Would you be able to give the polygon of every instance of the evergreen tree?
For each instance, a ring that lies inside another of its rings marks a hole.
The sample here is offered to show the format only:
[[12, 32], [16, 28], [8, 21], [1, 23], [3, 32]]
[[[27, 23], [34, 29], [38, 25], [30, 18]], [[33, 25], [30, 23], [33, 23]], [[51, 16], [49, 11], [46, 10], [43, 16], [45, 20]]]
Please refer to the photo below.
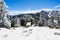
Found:
[[[5, 4], [4, 0], [0, 0], [0, 19], [3, 23], [3, 24], [6, 28], [10, 28], [11, 26], [11, 24], [7, 17], [8, 13], [8, 9], [7, 11], [8, 6]], [[0, 23], [1, 23], [1, 22], [0, 21]]]

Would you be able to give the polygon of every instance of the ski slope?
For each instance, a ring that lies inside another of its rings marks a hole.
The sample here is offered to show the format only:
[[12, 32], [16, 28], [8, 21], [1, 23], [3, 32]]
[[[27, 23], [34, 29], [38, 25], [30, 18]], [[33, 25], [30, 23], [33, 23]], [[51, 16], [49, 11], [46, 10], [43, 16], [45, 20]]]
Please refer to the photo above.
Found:
[[60, 40], [60, 29], [51, 29], [47, 27], [39, 27], [37, 26], [35, 27], [23, 28], [24, 27], [14, 28], [14, 31], [12, 27], [10, 30], [5, 28], [0, 28], [0, 40]]

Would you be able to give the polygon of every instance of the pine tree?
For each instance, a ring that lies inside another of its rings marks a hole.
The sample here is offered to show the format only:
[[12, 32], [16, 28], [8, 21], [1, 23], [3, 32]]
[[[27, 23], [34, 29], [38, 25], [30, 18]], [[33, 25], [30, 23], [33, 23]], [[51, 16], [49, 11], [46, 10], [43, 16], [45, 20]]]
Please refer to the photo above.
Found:
[[[4, 2], [4, 0], [0, 0], [0, 21], [2, 21], [4, 26], [8, 28], [10, 28], [11, 27], [11, 24], [10, 21], [8, 20], [7, 15], [8, 15], [8, 11], [7, 8], [9, 7], [6, 5], [6, 3]], [[0, 22], [1, 23], [1, 22]], [[1, 25], [1, 24], [0, 24]]]

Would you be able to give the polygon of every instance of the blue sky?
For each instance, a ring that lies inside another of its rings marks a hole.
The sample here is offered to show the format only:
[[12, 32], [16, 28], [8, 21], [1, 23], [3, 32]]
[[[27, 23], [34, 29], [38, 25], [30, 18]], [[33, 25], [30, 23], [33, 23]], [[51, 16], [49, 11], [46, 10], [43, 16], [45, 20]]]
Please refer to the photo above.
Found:
[[9, 8], [9, 10], [28, 10], [30, 8], [32, 10], [40, 9], [45, 8], [58, 9], [60, 9], [60, 0], [5, 0], [5, 1]]

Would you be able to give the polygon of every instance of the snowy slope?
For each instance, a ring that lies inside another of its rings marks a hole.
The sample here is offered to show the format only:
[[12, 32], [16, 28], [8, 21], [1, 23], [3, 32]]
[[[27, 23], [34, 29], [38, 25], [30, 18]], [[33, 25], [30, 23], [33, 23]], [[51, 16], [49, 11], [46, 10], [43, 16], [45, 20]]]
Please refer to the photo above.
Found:
[[19, 27], [20, 28], [15, 28], [15, 30], [11, 29], [9, 30], [4, 28], [0, 28], [0, 40], [60, 40], [60, 35], [54, 35], [54, 33], [60, 33], [60, 30], [58, 29], [51, 29], [47, 27], [31, 27], [27, 28]]

